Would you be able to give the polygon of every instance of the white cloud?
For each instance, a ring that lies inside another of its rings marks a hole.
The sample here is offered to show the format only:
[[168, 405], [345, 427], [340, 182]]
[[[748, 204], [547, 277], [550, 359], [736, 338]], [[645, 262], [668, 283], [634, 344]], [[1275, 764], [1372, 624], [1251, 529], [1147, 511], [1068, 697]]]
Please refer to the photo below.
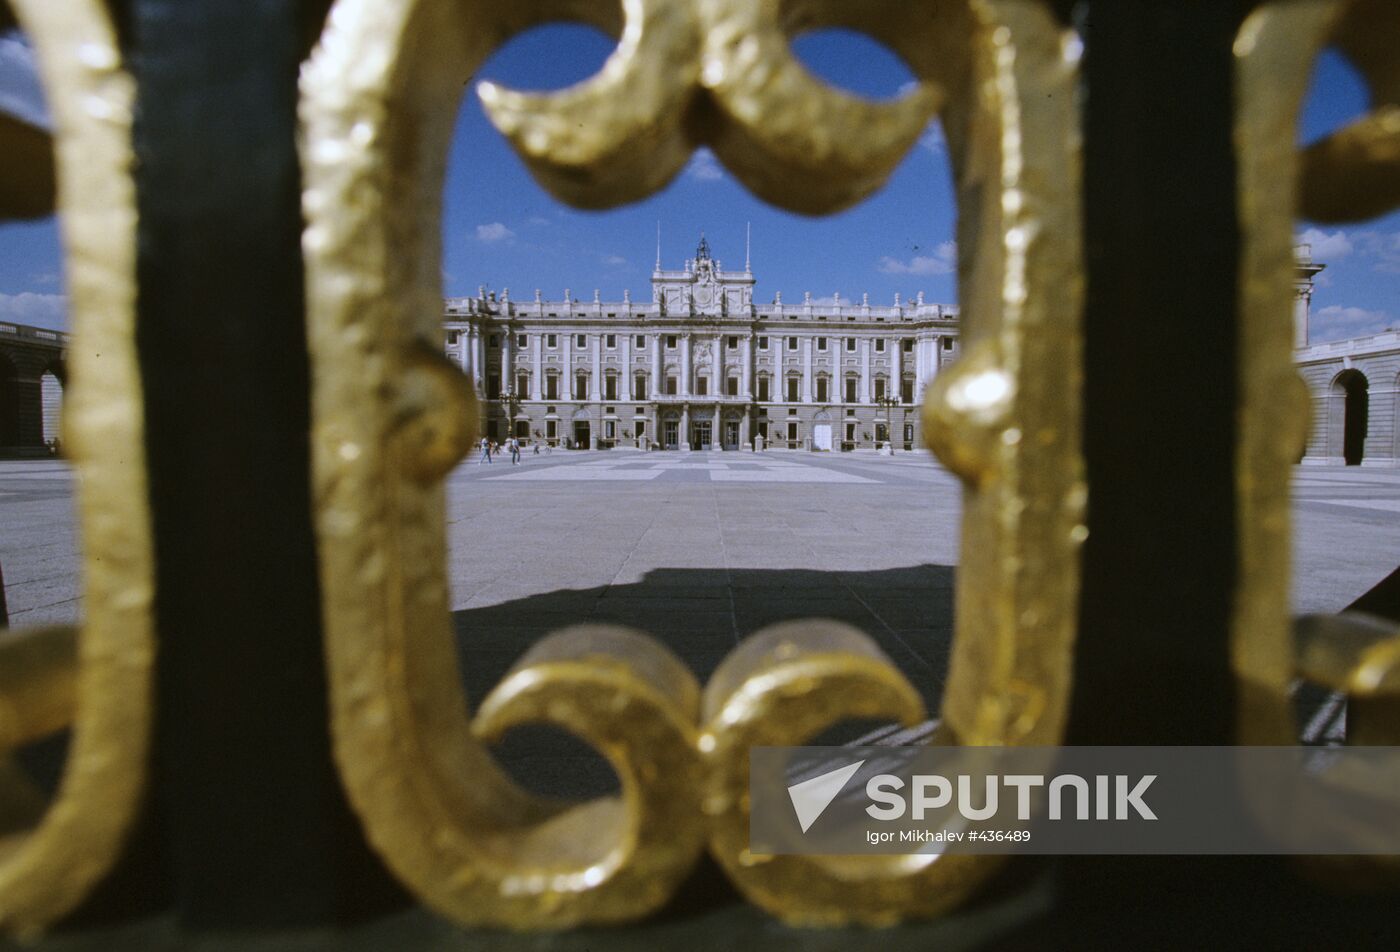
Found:
[[1324, 264], [1330, 261], [1337, 261], [1350, 255], [1356, 248], [1352, 240], [1342, 229], [1330, 234], [1315, 228], [1310, 228], [1294, 238], [1296, 243], [1310, 245], [1313, 259]]
[[718, 161], [710, 149], [702, 147], [696, 150], [686, 168], [685, 173], [690, 178], [704, 182], [720, 180], [724, 178], [724, 172]]
[[1361, 308], [1332, 305], [1313, 312], [1310, 329], [1313, 339], [1336, 339], [1368, 335], [1386, 330], [1395, 323], [1395, 318], [1385, 311], [1374, 311]]
[[476, 240], [486, 243], [492, 243], [509, 240], [515, 237], [514, 232], [500, 221], [476, 226]]
[[929, 256], [916, 255], [906, 262], [887, 256], [881, 258], [877, 268], [880, 272], [889, 274], [932, 275], [942, 275], [954, 273], [957, 267], [957, 244], [951, 240], [938, 245], [933, 255]]
[[527, 224], [537, 227], [549, 226], [552, 222], [548, 219], [542, 216], [534, 215], [527, 218]]
[[22, 292], [14, 295], [0, 294], [0, 320], [55, 330], [67, 330], [67, 301], [65, 295]]
[[932, 155], [940, 157], [945, 153], [946, 143], [940, 123], [934, 122], [929, 127], [919, 138], [918, 143], [921, 148]]
[[627, 259], [621, 256], [613, 254], [603, 256], [601, 260], [605, 265], [614, 266], [624, 266], [628, 264]]
[[1400, 274], [1400, 233], [1382, 233], [1368, 232], [1360, 236], [1365, 241], [1365, 252], [1374, 258], [1373, 270], [1384, 274]]
[[16, 117], [31, 125], [46, 129], [52, 128], [40, 84], [33, 50], [17, 36], [0, 36], [0, 111]]

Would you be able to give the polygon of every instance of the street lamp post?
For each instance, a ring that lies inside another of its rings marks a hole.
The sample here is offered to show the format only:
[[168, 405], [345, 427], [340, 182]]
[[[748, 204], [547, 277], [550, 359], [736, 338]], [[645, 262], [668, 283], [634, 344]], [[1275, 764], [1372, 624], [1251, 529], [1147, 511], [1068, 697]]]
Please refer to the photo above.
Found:
[[894, 451], [892, 435], [893, 429], [893, 419], [892, 410], [901, 405], [899, 400], [891, 395], [885, 395], [878, 398], [875, 402], [885, 412], [886, 422], [886, 443], [890, 448], [891, 455]]
[[515, 418], [522, 402], [520, 396], [508, 388], [501, 393], [500, 400], [505, 409], [508, 424], [505, 439], [511, 439], [515, 434]]

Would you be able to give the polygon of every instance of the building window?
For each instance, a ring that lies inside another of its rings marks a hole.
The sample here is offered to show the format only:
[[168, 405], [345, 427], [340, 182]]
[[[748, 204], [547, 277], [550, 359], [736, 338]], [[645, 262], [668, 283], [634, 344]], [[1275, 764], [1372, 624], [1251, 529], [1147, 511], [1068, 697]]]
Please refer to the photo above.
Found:
[[951, 351], [953, 348], [953, 339], [948, 337], [943, 338], [942, 350]]
[[676, 376], [668, 376], [666, 379], [666, 394], [674, 396], [678, 394], [678, 381]]
[[902, 340], [903, 353], [907, 354], [912, 353], [914, 341], [906, 338]]
[[493, 349], [499, 347], [499, 340], [498, 335], [493, 334], [488, 336], [488, 347]]
[[828, 380], [822, 376], [816, 379], [816, 401], [819, 403], [826, 403], [828, 400]]
[[789, 351], [796, 351], [798, 348], [798, 337], [787, 337]]
[[500, 399], [500, 376], [492, 374], [487, 376], [487, 399]]
[[633, 400], [646, 400], [647, 376], [643, 374], [637, 374], [634, 378]]
[[885, 350], [885, 338], [876, 338], [875, 343], [875, 351], [882, 354]]
[[557, 346], [557, 334], [548, 334], [546, 337], [546, 346], [550, 349], [555, 349]]
[[857, 347], [857, 342], [855, 338], [846, 338], [845, 343], [845, 348], [847, 352], [855, 352]]
[[609, 349], [616, 349], [616, 334], [608, 334], [606, 337], [606, 347]]
[[587, 344], [586, 334], [577, 334], [575, 343], [577, 347], [581, 349], [586, 348]]
[[795, 443], [799, 438], [799, 424], [796, 422], [789, 422], [787, 425], [787, 438], [790, 443]]
[[762, 351], [768, 350], [768, 340], [767, 336], [758, 336], [758, 349]]
[[727, 348], [730, 350], [735, 350], [738, 346], [738, 337], [730, 335], [727, 339]]
[[526, 374], [518, 374], [516, 377], [516, 395], [524, 398], [529, 390], [529, 376]]
[[545, 377], [545, 397], [549, 400], [557, 400], [559, 397], [559, 378], [557, 374], [550, 374]]
[[455, 330], [447, 332], [447, 344], [450, 346], [454, 346], [459, 342], [460, 332]]
[[914, 404], [914, 380], [906, 378], [901, 383], [901, 402], [905, 404]]
[[816, 337], [816, 348], [818, 352], [826, 352], [827, 348], [827, 337]]
[[874, 382], [874, 393], [876, 402], [883, 400], [886, 394], [886, 381], [881, 378], [877, 378]]
[[577, 375], [575, 382], [575, 400], [583, 400], [587, 399], [587, 383], [588, 379], [586, 375]]
[[850, 403], [857, 403], [857, 379], [853, 377], [849, 377], [844, 380], [845, 392], [845, 402]]
[[708, 395], [708, 378], [703, 376], [696, 378], [696, 394], [701, 396]]
[[604, 398], [610, 400], [614, 400], [618, 399], [618, 380], [616, 375], [606, 375], [604, 383]]
[[635, 335], [635, 345], [639, 350], [645, 348], [646, 344], [645, 343], [646, 340], [645, 335]]
[[616, 421], [610, 420], [606, 420], [604, 423], [604, 438], [608, 440], [616, 440]]
[[738, 396], [739, 392], [739, 382], [737, 377], [727, 377], [726, 384], [726, 395], [733, 397]]
[[545, 426], [546, 439], [552, 441], [557, 439], [557, 420], [547, 420]]
[[518, 345], [523, 351], [528, 345], [528, 338], [526, 334], [519, 334], [517, 340]]
[[799, 400], [799, 379], [796, 377], [789, 377], [787, 380], [787, 401], [795, 402]]
[[768, 402], [770, 399], [770, 382], [768, 377], [760, 377], [757, 384], [758, 388], [757, 399], [761, 402]]
[[676, 335], [668, 335], [666, 339], [666, 345], [667, 349], [675, 349], [677, 345], [677, 339]]

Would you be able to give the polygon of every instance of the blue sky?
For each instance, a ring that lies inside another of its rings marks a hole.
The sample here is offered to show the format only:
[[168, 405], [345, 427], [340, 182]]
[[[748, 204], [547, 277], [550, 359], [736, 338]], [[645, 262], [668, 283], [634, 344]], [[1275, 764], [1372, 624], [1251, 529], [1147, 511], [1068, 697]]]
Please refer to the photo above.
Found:
[[[443, 197], [444, 291], [450, 295], [474, 294], [480, 284], [525, 300], [539, 287], [547, 298], [561, 298], [566, 288], [585, 301], [599, 288], [604, 299], [619, 299], [625, 287], [646, 301], [659, 220], [664, 266], [677, 268], [692, 252], [703, 229], [717, 257], [730, 269], [743, 266], [745, 224], [751, 223], [757, 300], [767, 302], [780, 290], [790, 303], [809, 290], [815, 299], [856, 299], [868, 292], [873, 303], [891, 303], [896, 292], [909, 298], [922, 289], [929, 301], [956, 302], [954, 204], [945, 150], [933, 126], [877, 195], [847, 212], [816, 219], [785, 213], [752, 198], [705, 149], [662, 193], [640, 203], [606, 212], [582, 212], [562, 206], [540, 188], [485, 118], [472, 92], [463, 99]], [[1314, 340], [1368, 334], [1400, 323], [1400, 213], [1370, 222], [1338, 228], [1299, 223], [1298, 234], [1313, 245], [1314, 257], [1328, 264], [1315, 299]], [[61, 252], [52, 220], [0, 226], [0, 319], [54, 327], [64, 325]], [[601, 65], [614, 43], [600, 32], [576, 26], [549, 26], [520, 36], [497, 52], [478, 75], [517, 89], [558, 89], [587, 77]], [[875, 42], [841, 31], [827, 31], [798, 38], [795, 51], [811, 69], [838, 86], [875, 98], [894, 96], [912, 78], [901, 62]], [[1364, 112], [1367, 94], [1343, 60], [1326, 54], [1318, 64], [1300, 127], [1300, 141], [1310, 141]], [[26, 49], [13, 40], [0, 40], [0, 109], [41, 117], [32, 79], [25, 76]]]

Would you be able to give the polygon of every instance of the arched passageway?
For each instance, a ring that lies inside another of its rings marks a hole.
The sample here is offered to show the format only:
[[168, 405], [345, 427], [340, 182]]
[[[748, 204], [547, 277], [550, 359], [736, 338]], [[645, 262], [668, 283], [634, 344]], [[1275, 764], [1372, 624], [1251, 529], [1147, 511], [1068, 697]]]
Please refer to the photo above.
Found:
[[17, 389], [15, 366], [5, 355], [0, 354], [0, 447], [16, 446], [20, 443], [19, 424], [19, 395]]
[[1332, 407], [1330, 434], [1334, 446], [1341, 449], [1341, 455], [1346, 465], [1359, 465], [1364, 461], [1365, 447], [1369, 424], [1369, 382], [1363, 373], [1353, 368], [1345, 370], [1337, 376], [1332, 385], [1331, 403]]

